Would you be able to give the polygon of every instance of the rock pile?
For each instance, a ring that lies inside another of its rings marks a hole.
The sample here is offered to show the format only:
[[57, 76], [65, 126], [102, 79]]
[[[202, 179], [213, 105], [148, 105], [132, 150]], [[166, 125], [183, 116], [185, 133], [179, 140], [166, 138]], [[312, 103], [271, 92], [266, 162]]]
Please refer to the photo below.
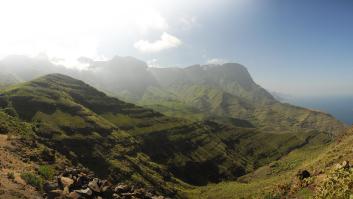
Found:
[[353, 165], [350, 165], [349, 161], [344, 161], [340, 164], [341, 163], [336, 164], [334, 168], [335, 170], [344, 169], [348, 169], [352, 167], [353, 167]]
[[78, 169], [66, 169], [63, 173], [58, 176], [56, 181], [52, 182], [48, 182], [44, 184], [43, 189], [45, 193], [43, 198], [52, 199], [59, 199], [63, 198], [76, 199], [166, 199], [162, 196], [159, 196], [156, 192], [147, 190], [144, 188], [126, 184], [120, 184], [114, 185], [107, 180], [103, 180], [95, 177], [92, 173]]

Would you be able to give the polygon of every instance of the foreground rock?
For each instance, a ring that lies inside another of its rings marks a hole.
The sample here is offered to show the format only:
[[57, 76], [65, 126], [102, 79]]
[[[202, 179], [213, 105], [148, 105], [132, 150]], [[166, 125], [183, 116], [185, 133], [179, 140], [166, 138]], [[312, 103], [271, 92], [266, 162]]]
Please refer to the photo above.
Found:
[[96, 177], [88, 171], [77, 169], [66, 169], [63, 173], [58, 176], [56, 181], [52, 182], [46, 182], [43, 187], [44, 192], [45, 190], [44, 198], [51, 199], [59, 199], [63, 198], [76, 199], [131, 199], [165, 199], [165, 197], [158, 195], [155, 191], [144, 189], [146, 188], [121, 183], [121, 184], [114, 185], [107, 180], [103, 180]]

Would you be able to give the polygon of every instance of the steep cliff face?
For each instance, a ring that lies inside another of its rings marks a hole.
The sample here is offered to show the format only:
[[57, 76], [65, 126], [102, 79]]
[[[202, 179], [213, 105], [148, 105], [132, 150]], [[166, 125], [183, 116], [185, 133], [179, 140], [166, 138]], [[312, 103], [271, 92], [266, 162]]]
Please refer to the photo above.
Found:
[[239, 64], [231, 63], [220, 65], [204, 65], [202, 66], [198, 65], [192, 66], [182, 69], [170, 69], [166, 68], [162, 69], [158, 68], [151, 68], [150, 70], [159, 83], [162, 87], [166, 87], [182, 85], [195, 85], [211, 87], [216, 88], [221, 88], [223, 91], [250, 101], [260, 103], [261, 101], [270, 102], [274, 100], [272, 96], [259, 86], [253, 81], [250, 75], [245, 67]]
[[[203, 66], [197, 65], [182, 69], [171, 69], [167, 68], [161, 69], [156, 68], [149, 69], [156, 78], [160, 86], [157, 88], [152, 88], [148, 89], [143, 98], [139, 103], [156, 109], [170, 115], [175, 115], [180, 117], [199, 118], [218, 118], [218, 121], [223, 121], [231, 119], [242, 119], [250, 121], [253, 125], [265, 132], [281, 133], [288, 132], [310, 131], [314, 129], [334, 135], [340, 133], [344, 129], [344, 125], [328, 114], [303, 108], [297, 107], [277, 101], [273, 96], [260, 86], [255, 83], [244, 66], [230, 63], [221, 65], [209, 65]], [[184, 107], [184, 109], [174, 110], [173, 106]]]

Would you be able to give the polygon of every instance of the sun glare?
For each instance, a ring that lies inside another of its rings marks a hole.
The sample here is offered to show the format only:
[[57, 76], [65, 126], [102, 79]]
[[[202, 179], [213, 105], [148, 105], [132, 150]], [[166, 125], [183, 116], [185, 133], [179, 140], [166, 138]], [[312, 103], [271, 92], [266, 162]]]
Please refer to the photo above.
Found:
[[156, 1], [135, 1], [109, 0], [103, 1], [97, 0], [87, 1], [83, 0], [71, 1], [67, 0], [57, 1], [38, 0], [28, 1], [12, 0], [14, 1], [1, 1], [0, 6], [0, 22], [1, 26], [0, 41], [0, 58], [12, 54], [22, 54], [30, 56], [35, 56], [40, 53], [45, 53], [50, 57], [64, 58], [66, 65], [77, 65], [76, 58], [82, 56], [87, 56], [93, 58], [103, 58], [97, 51], [98, 44], [105, 32], [112, 30], [116, 32], [122, 32], [128, 29], [134, 30], [142, 35], [150, 29], [165, 29], [169, 26], [156, 8], [160, 4]]

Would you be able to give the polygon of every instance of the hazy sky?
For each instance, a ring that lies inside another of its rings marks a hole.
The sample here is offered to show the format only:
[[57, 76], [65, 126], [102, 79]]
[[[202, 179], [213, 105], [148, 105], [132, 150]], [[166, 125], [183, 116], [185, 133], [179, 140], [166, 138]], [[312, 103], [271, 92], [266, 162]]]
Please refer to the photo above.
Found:
[[150, 66], [165, 67], [175, 66], [180, 67], [199, 63], [203, 64], [208, 63], [237, 62], [247, 67], [257, 83], [270, 90], [295, 95], [353, 95], [353, 0], [179, 0], [57, 0], [1, 0], [0, 5], [0, 57], [12, 54], [23, 54], [34, 56], [40, 53], [45, 53], [52, 59], [59, 63], [63, 63], [71, 67], [85, 67], [76, 61], [78, 57], [85, 56], [95, 59], [108, 59], [115, 55], [133, 56], [146, 61]]

